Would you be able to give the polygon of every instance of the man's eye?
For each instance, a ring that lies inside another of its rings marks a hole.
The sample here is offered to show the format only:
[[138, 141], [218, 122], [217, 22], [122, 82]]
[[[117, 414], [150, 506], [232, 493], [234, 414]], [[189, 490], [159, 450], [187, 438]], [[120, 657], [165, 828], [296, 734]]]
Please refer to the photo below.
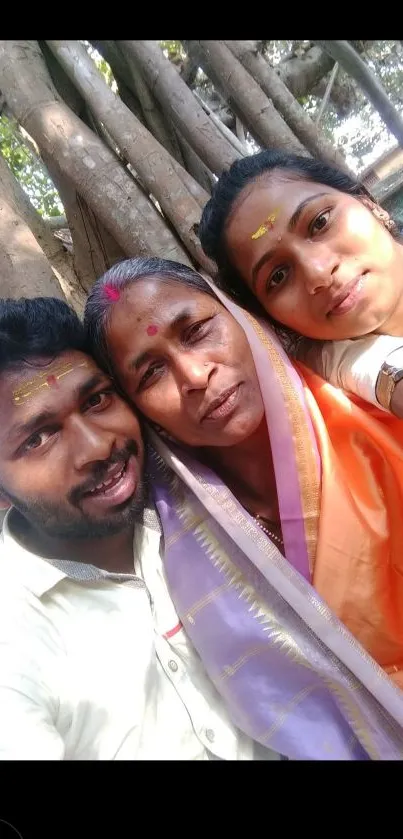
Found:
[[27, 449], [31, 449], [36, 448], [40, 446], [42, 442], [42, 437], [43, 435], [38, 433], [34, 435], [26, 442], [25, 447]]
[[50, 439], [52, 433], [49, 429], [49, 431], [45, 431], [37, 432], [34, 434], [24, 443], [23, 448], [24, 451], [29, 451], [40, 448], [43, 445]]
[[114, 390], [111, 389], [99, 392], [93, 394], [87, 399], [85, 407], [88, 408], [106, 407], [107, 404], [109, 404], [110, 398]]

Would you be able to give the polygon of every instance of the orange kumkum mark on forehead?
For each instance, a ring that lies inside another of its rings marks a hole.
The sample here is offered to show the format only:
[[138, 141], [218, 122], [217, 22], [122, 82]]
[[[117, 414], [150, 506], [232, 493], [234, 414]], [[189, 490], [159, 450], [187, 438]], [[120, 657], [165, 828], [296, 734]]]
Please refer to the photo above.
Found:
[[259, 227], [251, 236], [251, 240], [256, 240], [260, 238], [264, 235], [270, 230], [273, 229], [276, 218], [277, 218], [278, 210], [276, 210], [269, 215]]
[[82, 362], [78, 364], [74, 364], [70, 362], [61, 364], [57, 364], [38, 374], [31, 379], [25, 382], [13, 392], [13, 401], [18, 406], [24, 404], [29, 398], [37, 393], [44, 388], [57, 387], [58, 382], [61, 378], [79, 368], [88, 367], [88, 362]]

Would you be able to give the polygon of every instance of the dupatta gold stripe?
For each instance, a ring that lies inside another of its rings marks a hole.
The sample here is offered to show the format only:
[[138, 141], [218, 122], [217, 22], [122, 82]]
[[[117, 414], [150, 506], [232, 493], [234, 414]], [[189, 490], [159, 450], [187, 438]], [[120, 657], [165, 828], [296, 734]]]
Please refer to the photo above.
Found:
[[307, 427], [306, 415], [298, 397], [289, 379], [286, 368], [279, 354], [258, 322], [250, 313], [243, 311], [245, 315], [267, 353], [269, 362], [276, 372], [283, 393], [292, 430], [297, 465], [297, 469], [304, 523], [305, 534], [310, 571], [313, 572], [317, 543], [320, 509], [320, 480], [317, 463], [310, 439], [311, 431]]

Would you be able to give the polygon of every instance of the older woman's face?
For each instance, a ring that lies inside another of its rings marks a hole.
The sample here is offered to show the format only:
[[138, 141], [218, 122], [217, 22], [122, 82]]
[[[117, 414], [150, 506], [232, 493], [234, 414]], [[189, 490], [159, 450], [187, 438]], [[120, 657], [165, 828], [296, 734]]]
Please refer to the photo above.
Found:
[[121, 384], [138, 409], [151, 421], [158, 424], [179, 441], [191, 446], [232, 446], [249, 437], [263, 420], [264, 410], [254, 363], [244, 332], [234, 319], [216, 299], [178, 283], [149, 279], [134, 283], [114, 307], [108, 331], [108, 343]]
[[269, 314], [280, 323], [310, 338], [334, 340], [356, 337], [375, 331], [384, 331], [402, 294], [403, 286], [403, 249], [360, 200], [327, 186], [300, 179], [291, 179], [281, 173], [275, 173], [245, 188], [229, 220], [226, 231], [226, 242], [233, 264]]

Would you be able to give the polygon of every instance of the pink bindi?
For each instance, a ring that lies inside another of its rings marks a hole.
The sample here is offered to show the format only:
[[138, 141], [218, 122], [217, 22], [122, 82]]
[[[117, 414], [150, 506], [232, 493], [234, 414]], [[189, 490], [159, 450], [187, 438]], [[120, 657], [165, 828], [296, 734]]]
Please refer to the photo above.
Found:
[[149, 336], [152, 336], [158, 333], [158, 327], [154, 325], [149, 325], [146, 331]]
[[105, 290], [105, 294], [108, 299], [115, 302], [119, 300], [120, 298], [120, 291], [112, 286], [108, 285], [106, 285], [104, 289]]
[[55, 375], [51, 375], [47, 377], [46, 382], [49, 387], [56, 387], [58, 386], [58, 382], [56, 377]]

